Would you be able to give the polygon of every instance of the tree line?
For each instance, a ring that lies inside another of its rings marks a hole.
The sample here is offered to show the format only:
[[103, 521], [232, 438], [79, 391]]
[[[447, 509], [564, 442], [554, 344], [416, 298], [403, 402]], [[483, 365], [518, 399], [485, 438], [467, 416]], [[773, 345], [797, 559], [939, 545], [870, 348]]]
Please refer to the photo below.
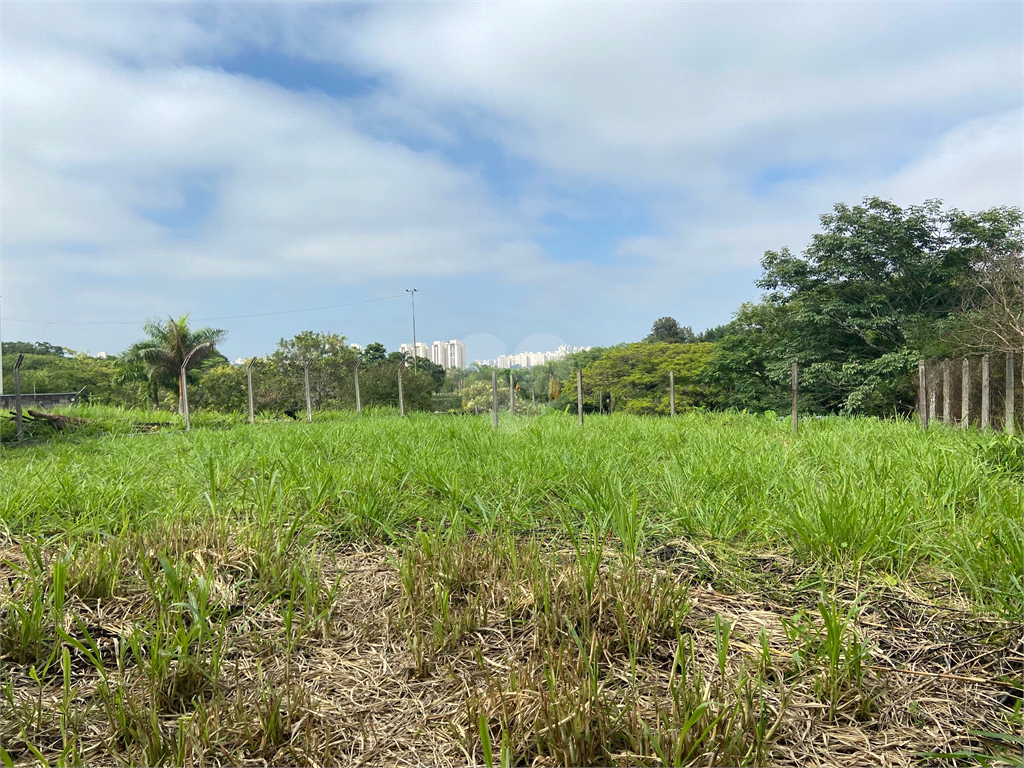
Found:
[[[314, 408], [353, 408], [355, 403], [353, 372], [358, 362], [363, 405], [395, 406], [400, 365], [407, 409], [473, 412], [491, 408], [491, 374], [497, 372], [504, 406], [513, 387], [522, 413], [548, 406], [576, 409], [575, 371], [583, 370], [585, 409], [650, 414], [668, 413], [668, 373], [675, 374], [677, 407], [763, 411], [788, 408], [791, 363], [798, 362], [801, 372], [801, 409], [808, 412], [883, 415], [906, 414], [913, 411], [918, 360], [1024, 349], [1024, 241], [1020, 208], [998, 207], [971, 213], [944, 208], [939, 200], [904, 208], [875, 196], [855, 205], [838, 204], [820, 219], [822, 227], [800, 255], [785, 248], [763, 254], [760, 301], [742, 304], [729, 323], [697, 333], [668, 316], [657, 319], [645, 339], [593, 349], [529, 369], [445, 370], [422, 357], [413, 362], [375, 342], [359, 354], [341, 335], [306, 332], [280, 341], [275, 351], [256, 362], [254, 381], [257, 408], [279, 412], [304, 407], [303, 368], [309, 361]], [[22, 371], [23, 387], [47, 391], [76, 391], [84, 385], [91, 400], [117, 405], [178, 407], [179, 372], [185, 362], [191, 406], [229, 411], [246, 408], [245, 368], [231, 365], [215, 348], [225, 338], [222, 330], [190, 327], [186, 317], [145, 325], [146, 337], [115, 359], [99, 360], [44, 343], [3, 343], [5, 377], [18, 351], [27, 355]]]

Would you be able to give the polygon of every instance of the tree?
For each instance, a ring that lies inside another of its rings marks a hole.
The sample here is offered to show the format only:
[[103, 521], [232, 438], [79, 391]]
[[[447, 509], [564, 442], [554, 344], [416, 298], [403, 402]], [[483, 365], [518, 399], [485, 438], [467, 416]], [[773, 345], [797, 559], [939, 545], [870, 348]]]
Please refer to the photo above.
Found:
[[691, 343], [695, 341], [695, 336], [690, 326], [679, 326], [678, 322], [672, 317], [663, 317], [658, 319], [653, 323], [651, 332], [643, 341], [647, 343], [657, 343], [661, 342], [674, 343]]
[[[590, 364], [583, 372], [584, 396], [591, 396], [598, 391], [615, 394], [616, 410], [640, 414], [666, 414], [670, 413], [669, 392], [669, 374], [674, 372], [677, 407], [704, 406], [710, 403], [710, 390], [700, 377], [713, 355], [714, 345], [706, 343], [685, 344], [664, 342], [640, 342], [611, 348], [598, 360]], [[575, 389], [570, 388], [569, 393], [575, 396]]]
[[425, 373], [431, 377], [435, 385], [435, 392], [440, 392], [446, 381], [446, 371], [443, 366], [434, 363], [428, 359], [417, 356], [417, 363], [419, 372]]
[[[984, 253], [1021, 249], [1020, 210], [1002, 207], [972, 214], [942, 209], [940, 200], [905, 208], [878, 198], [866, 198], [860, 206], [835, 205], [833, 212], [821, 216], [822, 232], [814, 235], [808, 248], [798, 257], [785, 248], [766, 252], [762, 263], [764, 274], [758, 285], [766, 290], [765, 304], [786, 311], [772, 322], [770, 332], [748, 328], [738, 335], [751, 341], [756, 332], [765, 370], [786, 369], [792, 360], [801, 364], [801, 388], [809, 405], [823, 410], [882, 414], [896, 407], [908, 412], [913, 408], [914, 378], [918, 358], [942, 352], [942, 330], [952, 324], [982, 271]], [[719, 346], [723, 353], [738, 352], [737, 340]]]
[[264, 407], [290, 408], [305, 407], [305, 367], [309, 364], [311, 401], [314, 408], [354, 406], [354, 370], [357, 359], [357, 352], [347, 345], [344, 335], [304, 331], [289, 339], [280, 339], [277, 348], [267, 359], [269, 370], [260, 374], [264, 381], [275, 375], [282, 380], [276, 385], [277, 394], [273, 403], [265, 402]]
[[986, 252], [978, 259], [976, 271], [967, 283], [962, 313], [954, 324], [948, 337], [954, 352], [961, 355], [994, 352], [1020, 352], [1024, 346], [1024, 250], [1006, 248]]
[[388, 359], [388, 354], [384, 345], [379, 342], [374, 342], [367, 345], [363, 353], [363, 364], [368, 367], [376, 365], [383, 362]]
[[50, 344], [46, 342], [2, 342], [2, 353], [4, 356], [21, 354], [44, 355], [49, 356], [66, 357], [68, 353], [67, 349], [63, 347]]
[[169, 317], [165, 323], [148, 322], [142, 327], [148, 338], [131, 345], [121, 356], [122, 372], [126, 375], [137, 375], [149, 383], [155, 410], [158, 405], [158, 387], [174, 388], [174, 381], [178, 382], [178, 411], [183, 412], [183, 405], [180, 376], [184, 364], [186, 374], [215, 352], [216, 344], [223, 340], [225, 331], [208, 327], [197, 329], [190, 328], [187, 313], [176, 320]]

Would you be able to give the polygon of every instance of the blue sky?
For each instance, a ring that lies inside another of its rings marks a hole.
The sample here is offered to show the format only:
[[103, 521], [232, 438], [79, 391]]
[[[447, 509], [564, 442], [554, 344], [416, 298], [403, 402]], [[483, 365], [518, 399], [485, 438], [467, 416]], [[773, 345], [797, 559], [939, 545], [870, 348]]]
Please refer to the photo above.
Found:
[[[1018, 3], [454, 3], [322, 4], [20, 3], [2, 3], [2, 337], [45, 340], [93, 352], [116, 352], [137, 338], [142, 319], [182, 313], [229, 331], [223, 350], [231, 358], [267, 353], [283, 338], [309, 328], [394, 347], [412, 336], [406, 288], [417, 288], [417, 338], [464, 338], [471, 358], [567, 344], [600, 345], [640, 339], [662, 314], [699, 329], [726, 322], [741, 302], [758, 299], [759, 258], [768, 249], [802, 249], [830, 206], [877, 194], [907, 206], [937, 197], [963, 210], [1022, 204], [1022, 6]], [[333, 309], [240, 319], [233, 316], [329, 306]]]

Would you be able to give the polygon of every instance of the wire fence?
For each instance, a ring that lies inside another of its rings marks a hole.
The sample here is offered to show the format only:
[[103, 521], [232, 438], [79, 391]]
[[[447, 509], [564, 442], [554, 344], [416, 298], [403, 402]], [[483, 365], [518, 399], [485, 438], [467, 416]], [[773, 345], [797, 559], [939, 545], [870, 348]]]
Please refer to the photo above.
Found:
[[[372, 366], [342, 365], [316, 358], [267, 371], [254, 357], [245, 366], [227, 370], [223, 379], [206, 382], [190, 404], [188, 374], [182, 366], [179, 405], [187, 429], [191, 429], [190, 410], [194, 407], [207, 407], [213, 399], [230, 410], [247, 411], [250, 422], [255, 424], [257, 412], [269, 409], [312, 422], [316, 411], [327, 409], [353, 409], [360, 414], [366, 405], [397, 408], [402, 417], [409, 410], [432, 410], [435, 396], [432, 378], [417, 371], [411, 361], [390, 361]], [[1015, 432], [1024, 428], [1024, 370], [1019, 369], [1024, 358], [1007, 353], [963, 358], [923, 360], [919, 363], [916, 412], [922, 428], [941, 425]], [[533, 415], [560, 398], [562, 382], [549, 381], [547, 391], [538, 394], [535, 381], [525, 391], [510, 374], [507, 383], [494, 371], [488, 397], [481, 392], [470, 406], [462, 397], [462, 381], [455, 396], [462, 411], [479, 414], [489, 410], [496, 428], [499, 412], [506, 409], [512, 414]], [[591, 388], [587, 397], [583, 373], [580, 369], [565, 386], [570, 392], [575, 389], [574, 407], [581, 427], [587, 413], [601, 415], [615, 413], [614, 392]], [[23, 354], [14, 367], [15, 393], [11, 397], [19, 441], [23, 440], [23, 397], [20, 390], [20, 370]], [[792, 431], [799, 429], [799, 367], [793, 362], [791, 376]], [[675, 416], [678, 408], [675, 372], [669, 372], [666, 377], [669, 416]]]

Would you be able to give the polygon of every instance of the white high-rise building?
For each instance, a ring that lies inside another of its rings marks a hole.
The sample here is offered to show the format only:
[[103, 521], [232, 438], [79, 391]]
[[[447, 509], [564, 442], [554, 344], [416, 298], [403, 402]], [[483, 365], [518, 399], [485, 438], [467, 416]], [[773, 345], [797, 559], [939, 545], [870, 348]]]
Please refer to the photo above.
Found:
[[[446, 341], [434, 341], [429, 350], [429, 354], [421, 353], [421, 355], [446, 369], [455, 368], [461, 369], [466, 367], [466, 355], [464, 343], [456, 339]], [[423, 347], [426, 351], [426, 345], [417, 345]]]
[[[433, 361], [430, 348], [427, 344], [418, 342], [415, 344], [416, 350], [415, 356], [421, 358]], [[399, 346], [401, 348], [398, 350], [408, 356], [413, 356], [413, 345], [404, 343]]]

